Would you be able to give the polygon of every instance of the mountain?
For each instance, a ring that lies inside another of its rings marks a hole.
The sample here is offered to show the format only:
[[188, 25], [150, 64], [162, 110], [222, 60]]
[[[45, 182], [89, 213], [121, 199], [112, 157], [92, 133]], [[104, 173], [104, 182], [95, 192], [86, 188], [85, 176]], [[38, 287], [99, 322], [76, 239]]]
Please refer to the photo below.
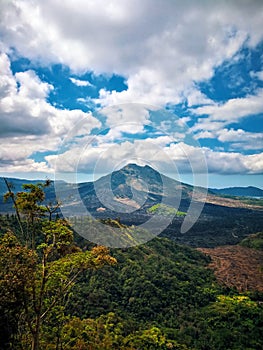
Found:
[[[254, 206], [261, 203], [251, 204], [240, 199], [228, 198], [223, 197], [221, 194], [237, 196], [254, 196], [259, 197], [263, 196], [263, 190], [251, 186], [246, 188], [240, 187], [221, 189], [205, 189], [201, 187], [195, 187], [178, 181], [161, 174], [156, 170], [147, 165], [145, 166], [140, 166], [136, 164], [129, 164], [121, 169], [102, 177], [94, 182], [85, 182], [76, 184], [68, 183], [61, 181], [51, 182], [51, 184], [46, 190], [46, 201], [51, 202], [57, 199], [62, 203], [62, 208], [64, 215], [68, 216], [77, 215], [84, 215], [88, 212], [93, 215], [98, 216], [122, 216], [126, 214], [140, 215], [147, 214], [149, 208], [158, 203], [162, 203], [182, 211], [187, 211], [191, 202], [202, 203], [206, 202], [218, 206], [232, 207], [239, 208], [254, 208]], [[22, 190], [22, 184], [27, 183], [36, 183], [40, 181], [9, 178], [7, 179], [12, 185], [13, 191], [17, 192]], [[0, 201], [0, 212], [6, 212], [12, 210], [12, 203], [4, 204], [2, 199]], [[7, 190], [4, 179], [0, 177], [0, 193], [1, 199]]]
[[214, 194], [221, 195], [237, 196], [254, 197], [263, 197], [263, 190], [259, 188], [253, 186], [249, 186], [247, 187], [233, 187], [218, 189], [211, 189], [211, 190]]
[[[83, 203], [91, 214], [105, 211], [108, 215], [122, 213], [129, 213], [136, 209], [145, 210], [149, 207], [164, 200], [170, 205], [176, 205], [179, 197], [184, 200], [190, 201], [192, 190], [192, 186], [185, 184], [179, 182], [161, 174], [157, 171], [147, 165], [143, 167], [133, 164], [129, 164], [121, 169], [103, 177], [94, 182], [87, 182], [76, 184], [72, 184], [61, 181], [55, 183], [51, 181], [51, 186], [46, 189], [46, 199], [48, 203], [56, 198], [62, 202], [64, 212], [69, 215], [76, 215], [84, 211]], [[22, 190], [22, 185], [26, 183], [33, 183], [35, 184], [41, 181], [7, 178], [8, 182], [12, 184], [12, 189], [15, 193]], [[7, 190], [4, 179], [0, 177], [0, 196], [2, 197]], [[11, 203], [5, 205], [1, 199], [0, 206], [0, 212], [10, 211], [12, 207]]]
[[[263, 191], [255, 187], [242, 188], [214, 189], [206, 191], [203, 187], [195, 187], [178, 181], [161, 174], [156, 170], [147, 165], [145, 166], [140, 166], [136, 164], [129, 164], [121, 169], [112, 173], [102, 177], [94, 182], [85, 182], [76, 184], [68, 183], [61, 181], [51, 182], [51, 185], [45, 190], [47, 203], [58, 200], [62, 203], [62, 208], [63, 214], [67, 216], [78, 215], [86, 215], [87, 211], [94, 216], [101, 217], [126, 216], [131, 214], [137, 216], [148, 215], [149, 209], [154, 205], [161, 203], [183, 211], [187, 211], [192, 200], [201, 203], [205, 201], [210, 204], [231, 207], [243, 207], [247, 208], [250, 206], [241, 201], [222, 197], [221, 194], [263, 196]], [[23, 183], [38, 183], [39, 181], [26, 180], [22, 179], [8, 178], [14, 192], [21, 191]], [[6, 205], [1, 198], [0, 205], [0, 212], [8, 212], [13, 209], [10, 202]], [[7, 189], [3, 178], [0, 178], [0, 195], [2, 198]]]
[[[178, 181], [161, 174], [156, 170], [147, 165], [145, 166], [140, 166], [136, 164], [129, 164], [121, 169], [112, 173], [102, 177], [94, 182], [85, 182], [77, 184], [72, 184], [61, 181], [51, 182], [51, 186], [46, 189], [46, 197], [47, 201], [52, 201], [57, 197], [62, 203], [65, 210], [80, 210], [80, 206], [83, 202], [90, 212], [101, 212], [105, 211], [109, 214], [114, 212], [129, 213], [136, 209], [144, 212], [153, 205], [162, 201], [166, 204], [177, 208], [179, 203], [182, 210], [186, 210], [192, 199], [194, 189], [194, 200], [202, 202], [205, 200], [204, 194], [208, 194], [205, 202], [217, 205], [240, 207], [244, 206], [240, 201], [219, 197], [223, 194], [237, 196], [248, 196], [263, 197], [263, 190], [252, 186], [245, 188], [239, 187], [220, 189], [208, 189], [208, 191], [201, 187], [195, 187]], [[23, 183], [36, 183], [40, 180], [26, 180], [22, 179], [8, 178], [8, 182], [12, 183], [14, 192], [21, 191]], [[6, 192], [6, 186], [2, 177], [0, 179], [0, 197]], [[5, 211], [0, 202], [0, 211]]]
[[121, 169], [101, 178], [94, 183], [94, 187], [96, 190], [96, 195], [111, 207], [124, 210], [126, 205], [128, 211], [130, 211], [129, 207], [138, 208], [147, 207], [162, 201], [165, 197], [171, 205], [180, 194], [182, 190], [182, 198], [190, 198], [190, 194], [192, 191], [192, 186], [184, 184], [161, 174], [157, 171], [147, 165], [142, 167], [135, 164], [129, 164]]
[[[119, 216], [119, 214], [128, 214], [139, 210], [141, 214], [146, 214], [148, 208], [157, 203], [162, 202], [167, 205], [176, 207], [180, 204], [187, 208], [191, 200], [193, 187], [170, 178], [161, 174], [154, 169], [148, 166], [139, 166], [135, 164], [129, 164], [121, 169], [112, 173], [102, 177], [94, 182], [86, 182], [78, 184], [66, 184], [64, 183], [56, 184], [56, 193], [63, 204], [63, 211], [69, 214], [73, 210], [76, 214], [84, 212], [86, 208], [94, 215], [105, 216]], [[204, 190], [200, 188], [200, 195]]]
[[[219, 245], [238, 243], [249, 234], [263, 230], [262, 203], [261, 199], [230, 198], [214, 193], [210, 190], [185, 184], [163, 175], [149, 166], [139, 166], [135, 164], [129, 164], [121, 169], [103, 177], [94, 182], [86, 182], [74, 184], [61, 181], [51, 182], [50, 187], [46, 188], [46, 203], [60, 201], [62, 214], [66, 217], [87, 217], [91, 216], [96, 219], [107, 220], [107, 218], [118, 219], [125, 225], [133, 225], [145, 228], [155, 235], [160, 233], [164, 236], [185, 244], [197, 247], [213, 247]], [[13, 179], [8, 179], [14, 186], [14, 192], [21, 191], [23, 183], [35, 183], [39, 181], [33, 181]], [[0, 213], [9, 213], [13, 211], [12, 202], [4, 203], [0, 199]], [[6, 187], [3, 178], [0, 178], [0, 196], [6, 192]], [[185, 231], [182, 227], [186, 222], [188, 226]]]

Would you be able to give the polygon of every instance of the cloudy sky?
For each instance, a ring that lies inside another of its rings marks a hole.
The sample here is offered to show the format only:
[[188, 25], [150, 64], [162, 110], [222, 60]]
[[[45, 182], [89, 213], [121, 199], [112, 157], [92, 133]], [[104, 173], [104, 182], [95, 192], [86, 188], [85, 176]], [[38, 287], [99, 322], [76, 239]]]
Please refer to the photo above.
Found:
[[263, 188], [263, 4], [260, 0], [199, 1], [191, 0], [106, 0], [1, 0], [0, 5], [0, 175], [28, 178], [67, 178], [73, 173], [82, 181], [90, 179], [93, 174], [107, 173], [132, 161], [142, 165], [149, 164], [163, 172], [187, 182], [192, 182], [193, 174], [202, 178], [208, 171], [209, 187], [242, 186], [253, 185]]

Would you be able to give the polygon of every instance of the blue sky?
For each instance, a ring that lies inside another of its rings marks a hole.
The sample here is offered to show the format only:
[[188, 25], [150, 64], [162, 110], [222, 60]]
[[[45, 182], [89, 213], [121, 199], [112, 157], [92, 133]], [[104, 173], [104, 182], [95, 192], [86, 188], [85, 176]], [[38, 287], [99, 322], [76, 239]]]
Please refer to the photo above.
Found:
[[150, 165], [162, 172], [186, 182], [206, 185], [206, 176], [210, 187], [246, 186], [251, 185], [263, 188], [263, 2], [255, 0], [225, 1], [126, 0], [122, 1], [89, 0], [63, 1], [53, 0], [39, 1], [12, 0], [1, 2], [0, 40], [0, 175], [27, 178], [61, 178], [71, 181], [87, 181], [117, 169], [130, 162]]

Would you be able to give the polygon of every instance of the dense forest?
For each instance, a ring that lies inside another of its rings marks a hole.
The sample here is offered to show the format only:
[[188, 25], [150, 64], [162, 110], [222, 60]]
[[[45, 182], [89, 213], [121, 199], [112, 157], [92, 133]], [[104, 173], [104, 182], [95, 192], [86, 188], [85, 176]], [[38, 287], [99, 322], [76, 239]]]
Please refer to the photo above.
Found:
[[[22, 191], [15, 194], [10, 186], [5, 197], [14, 204], [16, 214], [0, 216], [0, 349], [31, 350], [48, 349], [52, 350], [117, 349], [137, 350], [152, 349], [202, 349], [206, 350], [235, 349], [263, 349], [263, 292], [254, 288], [239, 289], [220, 280], [211, 267], [212, 260], [207, 254], [185, 245], [181, 245], [167, 238], [156, 238], [145, 244], [129, 248], [111, 249], [96, 245], [77, 235], [68, 222], [57, 215], [58, 204], [43, 205], [47, 184], [27, 184]], [[240, 244], [247, 249], [262, 249], [262, 232], [245, 238]], [[127, 226], [116, 220], [108, 219], [103, 222], [109, 230], [116, 225], [122, 229], [124, 237], [129, 237], [136, 228]], [[86, 223], [86, 230], [97, 232], [96, 223], [89, 219]]]

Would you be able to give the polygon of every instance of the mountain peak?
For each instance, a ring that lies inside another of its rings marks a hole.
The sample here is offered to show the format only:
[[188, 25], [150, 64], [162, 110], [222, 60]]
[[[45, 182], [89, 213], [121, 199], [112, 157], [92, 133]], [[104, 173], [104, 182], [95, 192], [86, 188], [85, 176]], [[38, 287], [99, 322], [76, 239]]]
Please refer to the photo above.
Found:
[[146, 175], [146, 173], [155, 173], [160, 174], [159, 171], [155, 170], [155, 169], [148, 165], [146, 165], [142, 166], [135, 163], [129, 163], [119, 170], [118, 171], [127, 173], [135, 173], [139, 174], [140, 173]]

